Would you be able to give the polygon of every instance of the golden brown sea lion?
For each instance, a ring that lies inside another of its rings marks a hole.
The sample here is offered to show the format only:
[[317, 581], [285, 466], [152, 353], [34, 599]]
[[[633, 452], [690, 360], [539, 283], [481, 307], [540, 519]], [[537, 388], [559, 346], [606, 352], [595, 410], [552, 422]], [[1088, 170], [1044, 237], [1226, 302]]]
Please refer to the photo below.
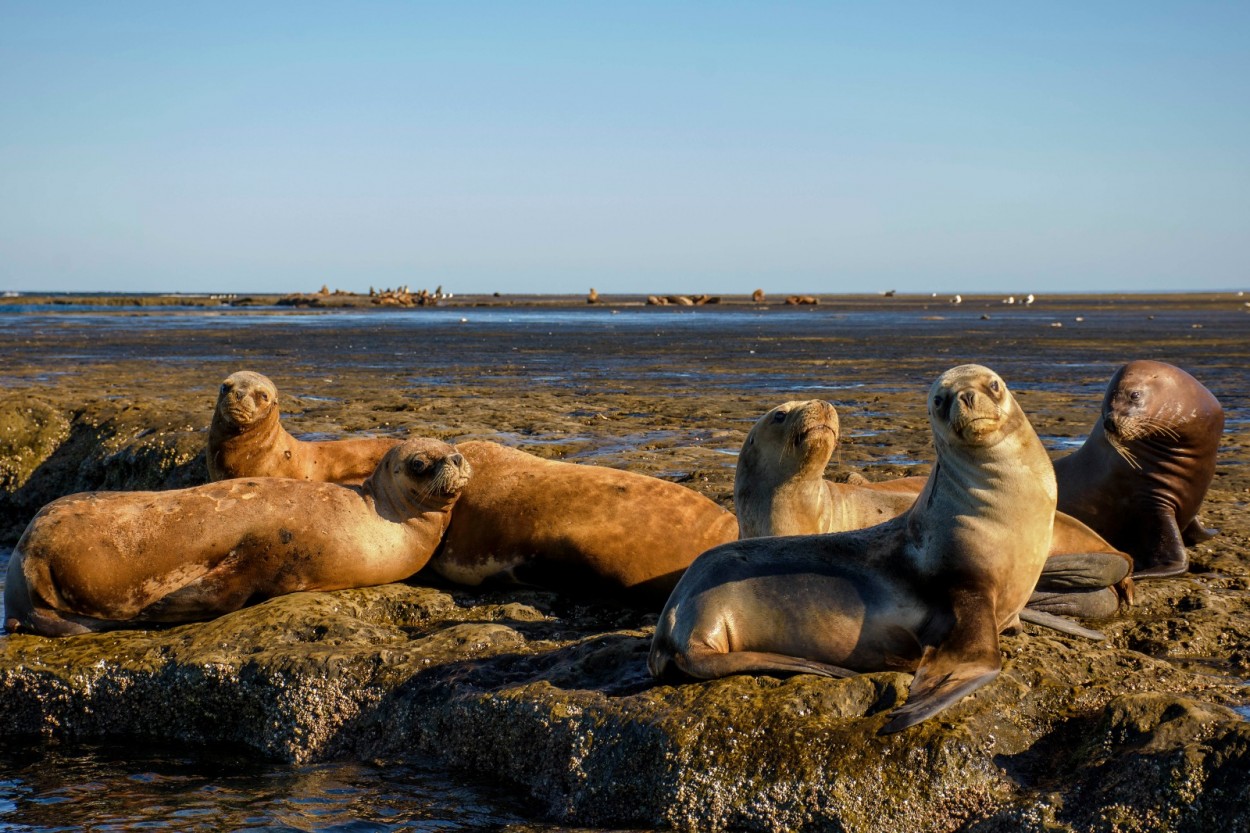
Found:
[[[741, 538], [839, 532], [865, 528], [894, 517], [909, 509], [926, 482], [924, 477], [909, 477], [876, 483], [846, 484], [829, 482], [822, 475], [841, 437], [837, 409], [821, 400], [790, 401], [770, 410], [752, 427], [739, 454], [735, 477], [735, 506]], [[1081, 521], [1057, 512], [1050, 553], [1036, 592], [1028, 605], [1031, 611], [1102, 619], [1116, 614], [1121, 601], [1132, 598], [1131, 557], [1117, 550]], [[1066, 631], [1097, 638], [1096, 632], [1064, 627]], [[1056, 621], [1045, 619], [1045, 624], [1056, 627]]]
[[598, 466], [545, 460], [492, 442], [468, 441], [457, 444], [476, 472], [455, 509], [442, 546], [431, 561], [431, 569], [451, 581], [472, 586], [487, 580], [515, 581], [583, 593], [625, 593], [636, 602], [660, 606], [688, 564], [702, 551], [738, 537], [735, 517], [705, 497], [681, 485], [640, 474]]
[[228, 376], [221, 385], [209, 432], [206, 459], [211, 481], [240, 477], [283, 477], [335, 483], [359, 483], [371, 474], [382, 456], [401, 441], [395, 438], [365, 437], [326, 441], [302, 441], [289, 434], [281, 424], [276, 385], [264, 375], [249, 371], [239, 371]]
[[868, 529], [824, 535], [746, 539], [705, 552], [687, 570], [661, 613], [647, 664], [657, 678], [673, 667], [698, 679], [753, 672], [806, 672], [834, 676], [888, 669], [916, 671], [907, 703], [893, 710], [881, 732], [899, 731], [931, 716], [995, 678], [1001, 667], [997, 633], [1015, 624], [1033, 590], [1049, 551], [1056, 497], [1054, 474], [1045, 450], [1021, 408], [997, 374], [979, 365], [963, 365], [944, 372], [932, 385], [927, 401], [938, 459], [918, 500], [904, 515]]
[[1214, 395], [1186, 371], [1163, 362], [1139, 360], [1124, 365], [1113, 376], [1104, 397], [1100, 416], [1080, 450], [1055, 461], [1060, 509], [1080, 519], [1133, 557], [1135, 578], [1165, 577], [1184, 573], [1189, 567], [1185, 545], [1209, 539], [1217, 533], [1204, 528], [1197, 514], [1213, 477], [1224, 423], [1223, 409]]
[[426, 564], [448, 524], [451, 508], [470, 476], [470, 466], [453, 447], [436, 439], [411, 439], [391, 450], [362, 487], [279, 478], [236, 479], [184, 489], [156, 492], [99, 492], [70, 495], [48, 504], [32, 519], [10, 559], [5, 588], [5, 628], [54, 636], [124, 627], [133, 623], [169, 623], [208, 619], [269, 597], [302, 590], [330, 590], [389, 583], [407, 578]]
[[837, 532], [868, 527], [902, 514], [913, 504], [925, 482], [925, 477], [908, 477], [877, 483], [835, 483], [824, 478], [824, 472], [840, 440], [840, 423], [835, 407], [822, 400], [790, 401], [769, 410], [749, 431], [738, 457], [734, 485], [734, 500], [740, 538]]

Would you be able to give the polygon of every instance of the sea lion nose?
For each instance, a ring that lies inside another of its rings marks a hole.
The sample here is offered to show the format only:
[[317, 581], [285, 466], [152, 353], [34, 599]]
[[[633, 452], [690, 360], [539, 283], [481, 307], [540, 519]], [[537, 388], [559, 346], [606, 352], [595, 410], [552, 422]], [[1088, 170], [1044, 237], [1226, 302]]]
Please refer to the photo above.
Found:
[[461, 466], [464, 462], [464, 458], [462, 454], [458, 453], [454, 453], [448, 457], [449, 461], [453, 464], [457, 466]]
[[1113, 416], [1109, 413], [1103, 415], [1102, 424], [1104, 432], [1114, 433], [1116, 430], [1116, 425]]
[[958, 395], [961, 402], [966, 406], [970, 407], [974, 405], [976, 397], [976, 392], [973, 390], [965, 390]]

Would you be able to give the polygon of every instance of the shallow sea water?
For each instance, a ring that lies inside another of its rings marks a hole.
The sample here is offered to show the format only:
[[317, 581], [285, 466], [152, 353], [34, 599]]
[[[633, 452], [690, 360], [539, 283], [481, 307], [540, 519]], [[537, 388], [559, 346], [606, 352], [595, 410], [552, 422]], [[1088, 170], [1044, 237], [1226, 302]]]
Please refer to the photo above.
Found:
[[43, 745], [0, 751], [0, 831], [226, 831], [490, 831], [523, 821], [516, 808], [508, 808], [505, 795], [489, 786], [468, 784], [433, 767], [406, 763], [336, 763], [296, 767], [268, 764], [241, 750], [179, 750], [125, 746], [64, 747]]

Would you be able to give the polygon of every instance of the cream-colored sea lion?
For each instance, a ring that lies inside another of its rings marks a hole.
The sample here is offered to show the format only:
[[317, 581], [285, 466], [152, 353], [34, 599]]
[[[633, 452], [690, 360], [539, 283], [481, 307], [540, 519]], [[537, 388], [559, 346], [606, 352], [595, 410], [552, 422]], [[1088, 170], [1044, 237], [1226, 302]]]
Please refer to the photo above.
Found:
[[470, 466], [454, 447], [433, 439], [410, 439], [389, 452], [360, 487], [278, 478], [236, 479], [184, 489], [156, 492], [96, 492], [66, 496], [45, 506], [30, 523], [11, 557], [5, 587], [5, 628], [54, 636], [124, 627], [134, 623], [169, 623], [208, 619], [273, 596], [304, 590], [330, 590], [381, 584], [405, 579], [424, 566], [445, 532], [452, 507], [470, 476]]
[[824, 478], [824, 472], [840, 441], [840, 424], [836, 408], [823, 400], [789, 401], [768, 411], [749, 431], [738, 457], [734, 485], [734, 500], [740, 538], [837, 532], [868, 527], [902, 514], [911, 506], [926, 482], [925, 477], [908, 477], [877, 483], [835, 483]]
[[1189, 569], [1185, 545], [1204, 541], [1216, 534], [1203, 526], [1197, 515], [1213, 476], [1224, 422], [1223, 409], [1214, 395], [1186, 371], [1163, 362], [1140, 360], [1123, 365], [1111, 378], [1098, 419], [1081, 449], [1054, 462], [1059, 491], [1059, 508], [1087, 523], [1114, 545], [1133, 556], [1135, 578], [1175, 576]]
[[400, 443], [399, 438], [365, 437], [326, 441], [301, 441], [287, 432], [280, 422], [277, 388], [269, 378], [253, 371], [239, 371], [228, 376], [222, 383], [209, 431], [206, 459], [211, 481], [240, 477], [283, 477], [324, 482], [358, 484], [371, 474], [385, 453]]
[[581, 593], [624, 594], [637, 603], [661, 605], [682, 572], [701, 551], [738, 537], [734, 516], [697, 492], [675, 483], [612, 468], [547, 460], [491, 442], [468, 441], [457, 444], [474, 468], [474, 477], [461, 496], [442, 545], [431, 561], [431, 569], [451, 581], [472, 586], [487, 580], [515, 581]]
[[[735, 504], [740, 538], [828, 533], [865, 528], [897, 516], [909, 509], [927, 480], [922, 477], [906, 477], [878, 483], [833, 483], [822, 476], [840, 439], [840, 423], [835, 407], [823, 400], [789, 401], [770, 410], [752, 427], [739, 454], [735, 477]], [[1121, 600], [1132, 601], [1131, 557], [1117, 550], [1081, 521], [1057, 512], [1050, 554], [1029, 610], [1104, 619], [1117, 613]]]
[[944, 372], [929, 389], [929, 415], [938, 459], [918, 500], [904, 515], [867, 529], [824, 535], [745, 539], [704, 552], [687, 570], [661, 613], [647, 664], [657, 678], [673, 667], [696, 679], [755, 672], [807, 672], [831, 676], [890, 669], [916, 671], [907, 703], [893, 710], [881, 732], [895, 732], [926, 719], [993, 679], [1001, 668], [997, 633], [1015, 624], [1033, 590], [1050, 548], [1056, 493], [1054, 475], [1045, 449], [1001, 377], [980, 365], [963, 365]]

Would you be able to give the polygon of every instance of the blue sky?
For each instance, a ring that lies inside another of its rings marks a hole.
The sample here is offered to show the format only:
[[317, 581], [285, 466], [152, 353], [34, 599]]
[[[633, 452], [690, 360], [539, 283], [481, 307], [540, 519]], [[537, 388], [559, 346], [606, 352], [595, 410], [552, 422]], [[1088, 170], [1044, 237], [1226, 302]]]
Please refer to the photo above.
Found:
[[1126, 2], [1020, 4], [822, 3], [19, 2], [0, 0], [0, 289], [86, 291], [313, 291], [323, 285], [357, 291], [403, 284], [462, 292], [696, 292], [1055, 291], [1059, 290], [1250, 289], [1250, 3]]

